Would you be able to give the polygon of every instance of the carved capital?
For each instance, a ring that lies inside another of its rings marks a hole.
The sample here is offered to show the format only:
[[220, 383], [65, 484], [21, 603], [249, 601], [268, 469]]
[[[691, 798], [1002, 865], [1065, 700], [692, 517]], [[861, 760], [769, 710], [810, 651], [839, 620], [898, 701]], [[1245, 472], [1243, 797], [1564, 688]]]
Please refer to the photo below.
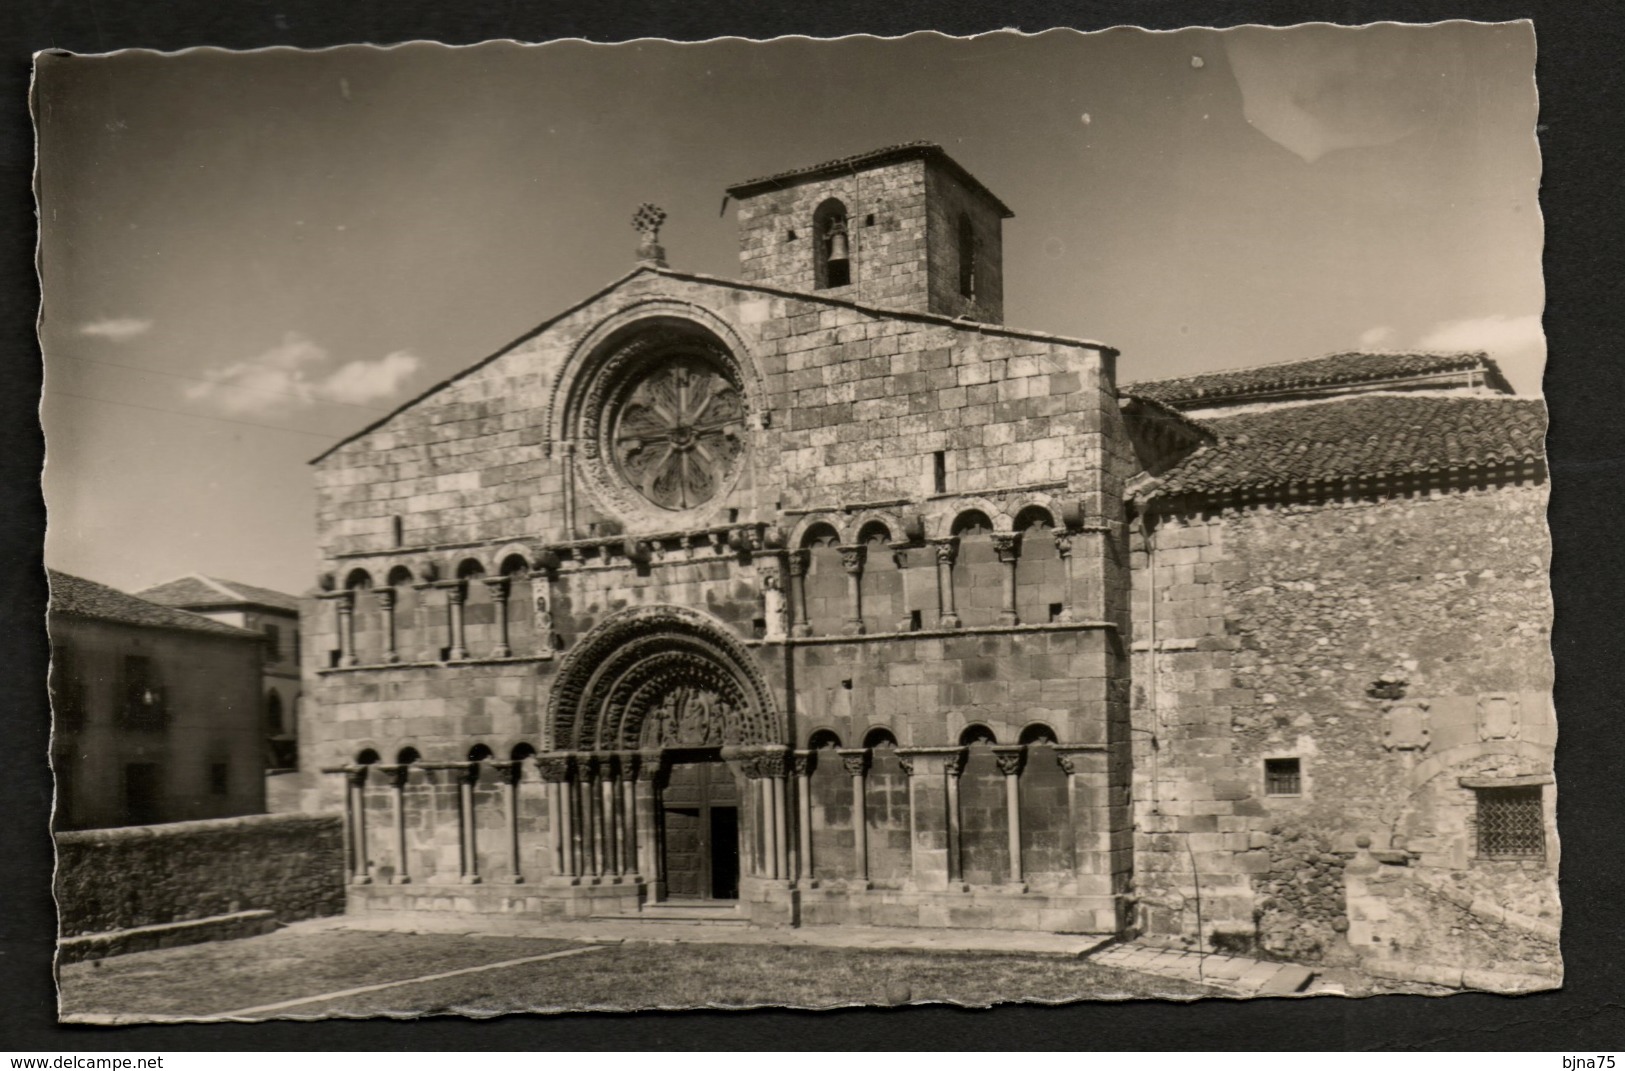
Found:
[[894, 751], [893, 753], [906, 776], [913, 776], [915, 765], [913, 754], [901, 751]]
[[945, 773], [949, 776], [957, 778], [962, 774], [968, 755], [967, 749], [961, 747], [946, 757], [944, 764]]
[[806, 777], [810, 776], [816, 764], [815, 752], [808, 750], [797, 750], [791, 753], [792, 772], [798, 777]]
[[810, 559], [810, 551], [805, 548], [789, 552], [786, 557], [790, 575], [794, 577], [804, 577], [807, 572]]
[[445, 592], [448, 605], [460, 605], [466, 601], [467, 591], [466, 584], [461, 580], [441, 585]]
[[637, 779], [645, 781], [654, 781], [663, 773], [665, 760], [665, 752], [658, 749], [646, 749], [638, 753], [638, 760], [634, 772]]
[[1100, 752], [1103, 749], [1091, 747], [1070, 747], [1063, 745], [1056, 745], [1053, 750], [1056, 758], [1064, 771], [1070, 776], [1086, 770], [1084, 756]]
[[761, 586], [764, 591], [779, 592], [783, 590], [782, 576], [776, 566], [770, 568], [762, 569], [759, 574]]
[[375, 589], [376, 604], [381, 611], [392, 611], [396, 604], [396, 592], [393, 588], [385, 587]]
[[993, 545], [1000, 561], [1007, 564], [1015, 562], [1019, 556], [1021, 537], [1020, 533], [1008, 532], [996, 532], [991, 535]]
[[958, 541], [957, 536], [944, 539], [933, 541], [937, 564], [951, 566], [957, 557]]
[[1062, 528], [1056, 528], [1053, 532], [1053, 538], [1058, 554], [1062, 558], [1068, 558], [1072, 551], [1072, 532]]
[[773, 778], [783, 778], [788, 770], [788, 752], [783, 749], [770, 749], [762, 752], [758, 758], [758, 766], [761, 776]]
[[868, 749], [841, 749], [837, 752], [841, 757], [842, 763], [847, 773], [854, 776], [864, 773], [868, 768], [870, 757]]
[[843, 545], [838, 547], [842, 568], [850, 575], [856, 575], [861, 573], [864, 565], [866, 554], [866, 547], [860, 543], [856, 545]]
[[488, 589], [491, 599], [495, 602], [505, 602], [508, 598], [510, 587], [510, 581], [507, 576], [485, 577], [484, 582]]
[[912, 549], [910, 544], [906, 542], [894, 542], [889, 545], [893, 562], [897, 569], [902, 570], [908, 568], [908, 551]]
[[1019, 745], [1012, 746], [994, 746], [994, 755], [998, 768], [1004, 776], [1009, 777], [1019, 774], [1024, 764], [1026, 755], [1026, 747]]
[[346, 781], [353, 787], [364, 787], [370, 767], [366, 765], [345, 767]]

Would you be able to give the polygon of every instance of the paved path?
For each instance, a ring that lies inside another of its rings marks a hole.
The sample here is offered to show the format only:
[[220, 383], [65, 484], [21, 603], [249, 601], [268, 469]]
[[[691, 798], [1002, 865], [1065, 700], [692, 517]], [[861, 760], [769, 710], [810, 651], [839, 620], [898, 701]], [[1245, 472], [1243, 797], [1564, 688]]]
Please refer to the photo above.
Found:
[[791, 947], [868, 948], [1082, 957], [1111, 942], [1111, 937], [1000, 930], [941, 930], [897, 927], [813, 926], [794, 928], [763, 928], [678, 921], [604, 918], [555, 920], [431, 912], [392, 912], [369, 915], [349, 915], [294, 923], [289, 928], [296, 931], [339, 929], [535, 937], [609, 944], [629, 942], [680, 943], [684, 942]]
[[1334, 987], [1313, 987], [1314, 972], [1304, 966], [1219, 954], [1207, 954], [1125, 942], [1104, 950], [1093, 957], [1095, 962], [1132, 971], [1212, 985], [1240, 996], [1278, 996], [1338, 992]]

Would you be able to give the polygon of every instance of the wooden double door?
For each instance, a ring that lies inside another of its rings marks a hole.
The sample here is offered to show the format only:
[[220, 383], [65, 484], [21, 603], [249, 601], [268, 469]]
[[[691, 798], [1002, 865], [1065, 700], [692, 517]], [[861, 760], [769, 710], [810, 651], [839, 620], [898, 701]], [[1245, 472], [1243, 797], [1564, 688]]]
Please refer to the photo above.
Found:
[[671, 899], [736, 900], [740, 871], [740, 793], [733, 773], [714, 749], [669, 753], [667, 780], [661, 795], [662, 851], [666, 896]]

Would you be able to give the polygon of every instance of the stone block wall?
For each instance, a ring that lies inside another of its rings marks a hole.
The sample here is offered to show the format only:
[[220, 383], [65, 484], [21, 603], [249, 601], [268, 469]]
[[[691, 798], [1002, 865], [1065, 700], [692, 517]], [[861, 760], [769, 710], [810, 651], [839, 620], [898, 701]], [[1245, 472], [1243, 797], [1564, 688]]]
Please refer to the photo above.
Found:
[[[815, 211], [830, 198], [840, 201], [847, 211], [852, 283], [820, 292], [882, 307], [967, 317], [989, 323], [1002, 323], [1002, 220], [999, 212], [946, 171], [919, 159], [852, 173], [826, 176], [786, 188], [755, 194], [741, 201], [739, 212], [741, 277], [750, 282], [799, 291], [815, 291]], [[958, 286], [958, 217], [962, 211], [971, 218], [981, 245], [976, 299], [962, 298]]]
[[[1249, 945], [1266, 954], [1333, 961], [1374, 954], [1350, 943], [1345, 870], [1361, 836], [1416, 875], [1448, 875], [1452, 888], [1547, 922], [1555, 922], [1557, 848], [1550, 774], [1555, 732], [1552, 709], [1544, 484], [1397, 498], [1251, 507], [1158, 519], [1148, 539], [1135, 542], [1135, 781], [1139, 925], [1153, 935], [1207, 945]], [[1546, 850], [1513, 863], [1482, 857], [1473, 826], [1479, 799], [1472, 784], [1542, 784]], [[1264, 764], [1269, 759], [1296, 760], [1301, 778], [1294, 792], [1271, 791]]]
[[344, 904], [343, 820], [337, 815], [287, 813], [57, 834], [56, 896], [59, 908], [59, 932], [64, 937], [206, 918], [243, 911], [269, 910], [282, 922], [340, 913]]

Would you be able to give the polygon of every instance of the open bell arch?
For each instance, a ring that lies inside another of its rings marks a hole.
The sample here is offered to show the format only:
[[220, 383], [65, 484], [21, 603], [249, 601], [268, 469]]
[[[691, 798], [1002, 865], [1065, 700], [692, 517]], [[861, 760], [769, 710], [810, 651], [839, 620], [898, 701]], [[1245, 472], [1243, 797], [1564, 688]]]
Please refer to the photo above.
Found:
[[784, 744], [785, 720], [750, 651], [712, 616], [675, 605], [628, 609], [606, 619], [574, 645], [562, 661], [549, 700], [546, 721], [550, 750], [611, 751], [666, 747], [693, 748]]

